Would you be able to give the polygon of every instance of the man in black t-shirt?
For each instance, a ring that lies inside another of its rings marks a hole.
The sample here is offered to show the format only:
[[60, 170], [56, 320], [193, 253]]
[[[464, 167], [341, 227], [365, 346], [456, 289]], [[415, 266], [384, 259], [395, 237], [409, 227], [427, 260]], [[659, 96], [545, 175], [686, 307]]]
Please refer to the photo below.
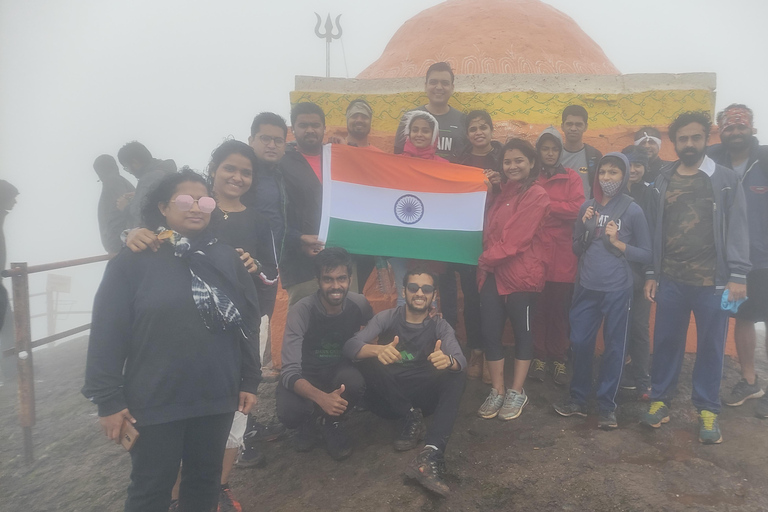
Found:
[[[417, 480], [428, 489], [443, 495], [450, 491], [442, 478], [445, 449], [455, 421], [466, 378], [466, 361], [453, 329], [444, 319], [429, 314], [436, 290], [436, 278], [423, 267], [407, 271], [403, 280], [406, 305], [378, 313], [367, 326], [344, 345], [344, 354], [348, 359], [365, 361], [359, 365], [367, 383], [366, 402], [372, 411], [381, 416], [398, 418], [400, 423], [393, 447], [399, 451], [414, 449], [424, 437], [426, 445], [406, 469], [406, 475]], [[423, 414], [435, 415], [428, 429], [423, 422]]]
[[339, 419], [363, 396], [364, 380], [358, 369], [342, 357], [343, 344], [372, 318], [372, 308], [363, 295], [349, 292], [353, 261], [345, 249], [333, 247], [322, 250], [313, 259], [319, 291], [300, 300], [289, 309], [282, 348], [282, 371], [276, 394], [278, 419], [288, 428], [298, 428], [295, 447], [297, 451], [309, 451], [314, 447], [319, 423], [329, 453], [335, 460], [343, 460], [351, 455], [352, 447]]

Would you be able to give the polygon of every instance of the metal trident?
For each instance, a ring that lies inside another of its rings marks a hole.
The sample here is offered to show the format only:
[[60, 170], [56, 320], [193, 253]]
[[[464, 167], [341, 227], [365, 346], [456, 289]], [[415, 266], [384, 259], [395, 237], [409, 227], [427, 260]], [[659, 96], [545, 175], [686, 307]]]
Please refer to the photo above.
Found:
[[330, 77], [330, 44], [333, 39], [339, 39], [342, 34], [342, 28], [339, 22], [341, 15], [337, 15], [335, 22], [337, 29], [337, 34], [333, 33], [334, 24], [330, 18], [330, 13], [327, 17], [324, 26], [325, 30], [324, 34], [320, 32], [321, 18], [319, 14], [315, 12], [317, 18], [317, 22], [315, 28], [315, 33], [320, 39], [325, 38], [326, 42], [326, 77]]

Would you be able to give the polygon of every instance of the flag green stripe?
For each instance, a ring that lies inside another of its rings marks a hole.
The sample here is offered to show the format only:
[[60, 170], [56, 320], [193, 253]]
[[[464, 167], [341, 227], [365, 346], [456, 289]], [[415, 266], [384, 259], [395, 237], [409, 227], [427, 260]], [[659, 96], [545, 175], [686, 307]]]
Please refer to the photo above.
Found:
[[326, 245], [343, 247], [351, 253], [356, 254], [400, 257], [460, 263], [475, 265], [482, 250], [482, 231], [430, 230], [365, 223], [331, 218]]

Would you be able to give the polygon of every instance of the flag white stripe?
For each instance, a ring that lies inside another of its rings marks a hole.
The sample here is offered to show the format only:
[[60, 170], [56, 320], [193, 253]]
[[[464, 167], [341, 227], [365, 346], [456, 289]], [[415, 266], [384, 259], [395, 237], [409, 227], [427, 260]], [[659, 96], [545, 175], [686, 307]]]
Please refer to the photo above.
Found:
[[[333, 197], [345, 199], [330, 202], [330, 217], [345, 220], [399, 227], [410, 227], [419, 229], [465, 231], [481, 231], [483, 227], [483, 215], [486, 192], [454, 193], [429, 193], [390, 189], [345, 182], [335, 181], [331, 184]], [[416, 196], [406, 200], [415, 205], [417, 209], [409, 216], [401, 211], [400, 218], [395, 213], [397, 201], [407, 195]]]

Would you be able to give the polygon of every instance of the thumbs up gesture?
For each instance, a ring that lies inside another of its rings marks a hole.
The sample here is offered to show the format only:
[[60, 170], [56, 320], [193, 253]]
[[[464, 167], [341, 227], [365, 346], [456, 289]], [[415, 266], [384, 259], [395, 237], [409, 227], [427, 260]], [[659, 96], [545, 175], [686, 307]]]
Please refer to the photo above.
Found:
[[385, 365], [386, 365], [398, 362], [402, 359], [400, 352], [396, 348], [399, 342], [399, 337], [395, 336], [393, 341], [389, 344], [385, 345], [381, 345], [379, 352], [377, 355], [378, 361]]
[[442, 352], [441, 347], [442, 343], [441, 340], [437, 340], [433, 351], [428, 357], [428, 359], [437, 370], [443, 370], [448, 368], [452, 365], [451, 358], [447, 355]]
[[323, 410], [327, 414], [330, 416], [339, 416], [345, 412], [348, 404], [348, 402], [341, 396], [345, 390], [344, 384], [341, 384], [339, 388], [331, 392], [326, 394], [318, 404]]

